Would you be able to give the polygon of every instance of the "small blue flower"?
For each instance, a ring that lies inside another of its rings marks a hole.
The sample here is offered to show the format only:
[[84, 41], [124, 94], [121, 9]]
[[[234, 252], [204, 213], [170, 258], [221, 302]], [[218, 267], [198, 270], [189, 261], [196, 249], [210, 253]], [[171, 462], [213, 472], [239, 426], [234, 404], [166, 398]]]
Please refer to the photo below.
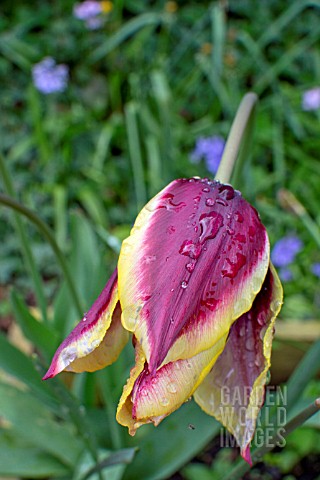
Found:
[[313, 274], [320, 278], [320, 262], [316, 263], [315, 263], [311, 266], [311, 270]]
[[217, 171], [221, 160], [225, 145], [225, 142], [223, 138], [219, 136], [215, 136], [211, 137], [201, 137], [197, 139], [196, 143], [195, 148], [191, 155], [191, 161], [195, 163], [199, 163], [203, 158], [207, 168], [210, 173], [215, 174]]
[[294, 260], [296, 255], [300, 252], [303, 247], [303, 242], [297, 237], [292, 235], [290, 236], [286, 236], [281, 239], [275, 244], [271, 253], [271, 259], [273, 263], [276, 267], [285, 267], [291, 264]]
[[101, 3], [99, 1], [89, 0], [85, 0], [84, 2], [80, 3], [78, 3], [74, 6], [73, 13], [75, 17], [81, 20], [85, 20], [85, 21], [93, 18], [99, 15], [102, 11]]
[[38, 63], [33, 66], [32, 71], [33, 82], [35, 86], [41, 93], [45, 94], [49, 94], [57, 92], [62, 92], [66, 89], [68, 80], [68, 67], [62, 64], [57, 66], [54, 59], [50, 57], [45, 57], [42, 61]]
[[302, 102], [302, 109], [305, 111], [311, 111], [320, 108], [320, 87], [315, 87], [315, 88], [308, 90], [303, 93]]

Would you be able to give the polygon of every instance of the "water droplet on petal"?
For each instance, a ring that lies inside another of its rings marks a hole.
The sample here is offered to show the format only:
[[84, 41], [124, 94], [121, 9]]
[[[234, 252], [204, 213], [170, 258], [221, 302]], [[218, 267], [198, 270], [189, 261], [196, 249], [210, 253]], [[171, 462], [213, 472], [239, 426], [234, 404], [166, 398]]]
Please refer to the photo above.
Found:
[[176, 229], [172, 224], [171, 226], [167, 227], [167, 233], [171, 235], [171, 234], [175, 233]]
[[246, 329], [244, 325], [242, 325], [239, 331], [240, 338], [241, 337], [243, 337], [245, 335]]
[[146, 388], [142, 388], [140, 392], [142, 396], [147, 396], [148, 394], [148, 392]]
[[145, 263], [148, 264], [152, 263], [156, 260], [156, 256], [154, 255], [146, 255], [144, 258]]
[[168, 392], [172, 393], [173, 394], [177, 392], [177, 387], [175, 383], [174, 382], [170, 382], [169, 384], [168, 382], [166, 389], [167, 387]]
[[200, 222], [201, 230], [200, 243], [204, 243], [206, 240], [215, 238], [219, 230], [223, 224], [223, 219], [222, 215], [214, 211], [213, 211], [208, 214], [201, 214], [199, 222]]
[[202, 247], [200, 243], [195, 243], [191, 240], [185, 240], [182, 244], [179, 251], [180, 254], [188, 256], [193, 259], [197, 259], [200, 255], [202, 250]]
[[235, 230], [231, 228], [228, 226], [226, 228], [228, 234], [232, 236], [233, 235], [235, 234]]
[[234, 261], [229, 260], [231, 259], [226, 258], [221, 273], [222, 277], [228, 277], [232, 279], [237, 275], [239, 271], [246, 263], [246, 258], [243, 254], [239, 253], [236, 253], [236, 260]]
[[270, 307], [272, 312], [277, 312], [281, 304], [281, 302], [277, 300], [273, 300], [275, 301], [272, 301]]
[[263, 361], [261, 357], [259, 356], [258, 355], [255, 359], [255, 364], [257, 367], [261, 367], [263, 363]]
[[205, 306], [205, 307], [211, 311], [213, 311], [216, 309], [217, 305], [219, 302], [219, 300], [214, 299], [216, 298], [210, 297], [212, 298], [207, 298], [203, 300], [201, 300], [201, 305]]
[[206, 187], [205, 187], [201, 190], [206, 193], [210, 192], [210, 188]]
[[267, 325], [266, 327], [262, 328], [260, 331], [259, 335], [261, 340], [264, 341], [265, 334], [267, 329]]
[[174, 196], [173, 194], [167, 193], [160, 198], [156, 207], [158, 209], [162, 208], [166, 208], [167, 210], [172, 211], [178, 212], [187, 205], [186, 204], [185, 202], [173, 203]]
[[164, 405], [164, 407], [169, 405], [169, 401], [166, 397], [162, 397], [160, 400], [160, 403], [163, 407]]
[[223, 206], [228, 206], [228, 202], [222, 198], [218, 197], [217, 196], [216, 203], [217, 203]]
[[215, 200], [212, 198], [207, 198], [205, 204], [208, 206], [213, 206], [215, 204]]
[[254, 350], [255, 342], [253, 337], [250, 337], [246, 340], [245, 345], [245, 346], [248, 351], [252, 351]]
[[184, 289], [186, 289], [188, 285], [188, 282], [186, 281], [182, 281], [181, 283], [181, 287]]
[[188, 272], [191, 273], [193, 272], [195, 267], [195, 263], [190, 263], [192, 262], [188, 263], [187, 263], [185, 267]]
[[234, 198], [235, 194], [235, 192], [232, 186], [230, 185], [221, 185], [218, 189], [219, 192], [221, 196], [222, 196], [227, 200], [231, 200]]
[[234, 213], [236, 214], [234, 215], [237, 222], [242, 223], [243, 223], [244, 219], [243, 215], [238, 211]]
[[257, 317], [257, 321], [261, 326], [265, 325], [266, 321], [266, 313], [264, 312], [260, 312]]

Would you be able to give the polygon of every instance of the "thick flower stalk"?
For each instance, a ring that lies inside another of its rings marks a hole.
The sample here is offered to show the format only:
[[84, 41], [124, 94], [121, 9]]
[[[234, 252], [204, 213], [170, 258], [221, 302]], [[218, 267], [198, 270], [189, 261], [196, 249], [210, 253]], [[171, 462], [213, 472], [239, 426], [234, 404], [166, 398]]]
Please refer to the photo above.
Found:
[[45, 379], [49, 378], [64, 370], [77, 372], [97, 370], [114, 362], [132, 332], [136, 361], [118, 404], [117, 421], [127, 427], [132, 436], [141, 425], [152, 422], [155, 426], [192, 396], [202, 409], [222, 422], [238, 441], [243, 457], [250, 462], [250, 442], [253, 436], [257, 417], [264, 399], [264, 388], [269, 367], [275, 318], [281, 308], [282, 290], [278, 277], [270, 261], [270, 250], [268, 236], [255, 209], [232, 186], [207, 179], [192, 178], [175, 180], [154, 197], [140, 212], [129, 237], [123, 242], [117, 269], [113, 274], [103, 291], [86, 315], [57, 350]]

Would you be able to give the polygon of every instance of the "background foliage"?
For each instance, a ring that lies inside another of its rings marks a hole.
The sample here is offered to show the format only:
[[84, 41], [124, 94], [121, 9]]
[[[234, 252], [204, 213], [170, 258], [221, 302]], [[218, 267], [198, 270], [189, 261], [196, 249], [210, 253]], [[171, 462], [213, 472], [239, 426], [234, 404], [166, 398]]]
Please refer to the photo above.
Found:
[[[90, 306], [115, 266], [119, 249], [140, 207], [172, 178], [209, 175], [204, 162], [197, 165], [189, 160], [198, 138], [216, 135], [226, 137], [242, 95], [251, 89], [259, 95], [254, 141], [242, 170], [235, 180], [236, 187], [256, 206], [268, 230], [272, 246], [284, 235], [295, 234], [303, 241], [303, 248], [291, 266], [292, 279], [285, 283], [285, 301], [275, 345], [272, 382], [285, 382], [306, 350], [310, 351], [303, 368], [297, 369], [291, 383], [292, 412], [320, 394], [320, 381], [314, 378], [319, 368], [319, 343], [313, 343], [319, 335], [319, 279], [310, 268], [320, 260], [319, 209], [320, 188], [319, 137], [320, 108], [305, 112], [301, 105], [305, 90], [320, 86], [320, 1], [247, 0], [223, 2], [178, 2], [117, 0], [100, 29], [90, 30], [73, 15], [73, 0], [14, 2], [2, 0], [0, 10], [1, 189], [35, 211], [50, 227], [67, 261], [84, 311]], [[209, 442], [220, 432], [220, 425], [203, 414], [193, 403], [188, 403], [156, 429], [146, 426], [132, 439], [115, 423], [114, 412], [130, 366], [130, 351], [125, 351], [116, 365], [97, 373], [41, 383], [41, 377], [56, 347], [80, 317], [52, 249], [34, 226], [5, 207], [1, 208], [0, 279], [1, 283], [0, 390], [0, 474], [28, 478], [63, 478], [84, 479], [97, 458], [105, 460], [104, 479], [166, 479], [180, 469], [178, 478], [221, 479], [234, 459], [232, 448], [217, 452]], [[295, 467], [318, 453], [319, 433], [314, 420], [290, 436], [285, 451], [268, 455], [263, 478], [304, 478]], [[65, 92], [44, 95], [32, 85], [32, 66], [48, 55], [69, 68], [69, 81]], [[292, 200], [284, 202], [283, 189], [289, 190], [307, 211], [295, 215]], [[181, 468], [198, 454], [195, 462]]]

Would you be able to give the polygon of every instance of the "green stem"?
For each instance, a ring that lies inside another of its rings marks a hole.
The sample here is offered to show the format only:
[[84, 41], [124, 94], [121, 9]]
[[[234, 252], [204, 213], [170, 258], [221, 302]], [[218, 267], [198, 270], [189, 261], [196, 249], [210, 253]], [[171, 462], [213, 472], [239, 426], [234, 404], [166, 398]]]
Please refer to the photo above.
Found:
[[37, 226], [40, 231], [48, 241], [54, 252], [64, 274], [71, 296], [78, 311], [80, 317], [82, 317], [83, 311], [80, 300], [77, 293], [76, 289], [71, 276], [65, 259], [63, 254], [58, 246], [56, 242], [53, 234], [46, 224], [32, 211], [15, 200], [3, 194], [0, 194], [0, 203], [18, 212], [28, 218], [31, 222]]
[[[281, 432], [275, 427], [275, 433], [273, 437], [267, 439], [268, 441], [262, 446], [254, 451], [252, 455], [252, 461], [253, 465], [259, 461], [260, 461], [263, 456], [277, 446], [281, 446], [283, 443], [283, 439], [312, 416], [318, 412], [320, 408], [320, 398], [318, 398], [312, 404], [307, 407], [288, 422], [281, 430]], [[241, 460], [225, 479], [226, 480], [235, 480], [243, 478], [243, 476], [251, 467], [245, 462]]]
[[[31, 247], [30, 247], [27, 234], [24, 225], [19, 216], [16, 213], [14, 216], [17, 232], [20, 239], [22, 250], [25, 260], [34, 284], [35, 294], [42, 316], [44, 322], [47, 323], [47, 305], [41, 278], [35, 262]], [[13, 185], [10, 176], [5, 164], [4, 158], [0, 154], [0, 172], [2, 177], [5, 190], [11, 197], [15, 197]]]
[[239, 154], [240, 148], [243, 145], [249, 122], [252, 117], [253, 112], [258, 99], [257, 94], [250, 92], [243, 97], [234, 120], [227, 140], [222, 159], [219, 166], [215, 179], [223, 183], [229, 183]]

